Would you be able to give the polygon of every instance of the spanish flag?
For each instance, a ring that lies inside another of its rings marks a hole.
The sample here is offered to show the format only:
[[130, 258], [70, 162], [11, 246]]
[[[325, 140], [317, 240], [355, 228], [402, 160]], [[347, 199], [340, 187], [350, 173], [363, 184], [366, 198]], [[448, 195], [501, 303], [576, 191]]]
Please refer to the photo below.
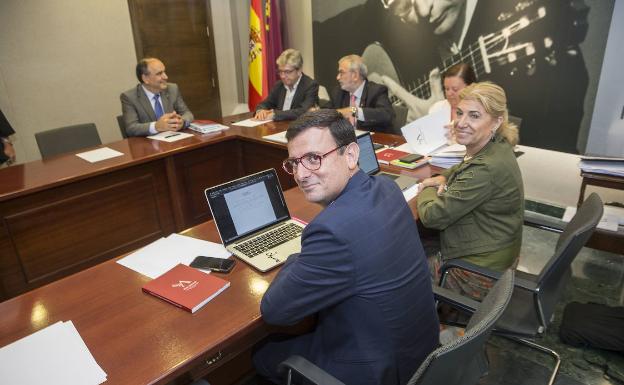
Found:
[[251, 0], [250, 13], [249, 61], [249, 99], [248, 103], [250, 111], [254, 111], [256, 106], [265, 98], [268, 96], [268, 72], [266, 48], [267, 36], [266, 31], [263, 2], [262, 0]]

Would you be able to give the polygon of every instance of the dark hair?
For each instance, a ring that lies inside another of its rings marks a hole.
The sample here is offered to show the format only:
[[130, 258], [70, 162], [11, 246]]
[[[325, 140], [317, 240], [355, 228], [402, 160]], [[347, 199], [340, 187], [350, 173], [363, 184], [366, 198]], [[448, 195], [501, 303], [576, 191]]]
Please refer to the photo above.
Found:
[[[319, 128], [328, 128], [337, 146], [344, 146], [356, 141], [355, 131], [352, 125], [338, 112], [332, 109], [321, 109], [319, 110], [306, 112], [297, 119], [289, 124], [286, 134], [286, 138], [289, 142], [307, 129], [314, 127]], [[342, 154], [345, 148], [338, 150]]]
[[443, 74], [442, 79], [443, 80], [448, 77], [456, 76], [461, 78], [467, 86], [477, 81], [476, 75], [474, 71], [470, 65], [465, 63], [458, 63], [448, 68]]
[[154, 58], [143, 58], [137, 63], [136, 68], [136, 74], [137, 78], [140, 83], [144, 83], [142, 77], [142, 75], [147, 75], [149, 74], [148, 65], [150, 61], [154, 60]]

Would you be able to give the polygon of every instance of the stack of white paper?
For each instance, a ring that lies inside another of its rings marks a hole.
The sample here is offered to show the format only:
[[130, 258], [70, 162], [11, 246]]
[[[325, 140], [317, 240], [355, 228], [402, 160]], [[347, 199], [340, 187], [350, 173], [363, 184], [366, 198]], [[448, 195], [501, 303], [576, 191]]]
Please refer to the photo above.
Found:
[[173, 233], [166, 238], [162, 238], [117, 261], [118, 263], [139, 273], [152, 278], [156, 278], [166, 272], [180, 263], [188, 265], [198, 256], [207, 256], [219, 258], [227, 258], [232, 254], [227, 251], [223, 245], [190, 237]]
[[189, 129], [204, 134], [219, 132], [230, 128], [227, 126], [210, 121], [196, 120], [189, 125]]
[[456, 164], [462, 162], [466, 152], [465, 146], [458, 144], [454, 144], [445, 147], [433, 154], [429, 162], [431, 165], [443, 168], [449, 168]]
[[19, 340], [0, 349], [0, 380], [3, 384], [20, 385], [51, 384], [77, 385], [100, 384], [106, 381], [107, 375], [97, 363], [71, 321], [58, 322]]
[[624, 176], [624, 158], [612, 158], [582, 157], [579, 166], [582, 171], [586, 172], [603, 174], [615, 176]]
[[251, 118], [240, 121], [231, 123], [234, 125], [246, 127], [253, 127], [272, 121], [272, 119], [262, 120], [256, 120]]

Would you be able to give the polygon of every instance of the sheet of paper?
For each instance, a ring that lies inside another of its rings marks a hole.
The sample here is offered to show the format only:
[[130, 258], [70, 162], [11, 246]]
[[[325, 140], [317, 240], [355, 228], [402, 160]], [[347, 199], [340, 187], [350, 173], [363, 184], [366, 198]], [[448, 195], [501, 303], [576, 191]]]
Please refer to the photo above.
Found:
[[446, 107], [418, 119], [408, 124], [401, 128], [402, 133], [411, 149], [409, 152], [425, 155], [430, 155], [438, 149], [447, 144], [446, 132], [445, 125], [449, 124], [450, 111], [450, 107]]
[[88, 384], [100, 384], [106, 381], [106, 374], [95, 360], [72, 322], [58, 322], [21, 339], [0, 349], [0, 376], [2, 383], [11, 384], [65, 384], [69, 385]]
[[403, 193], [404, 197], [406, 200], [408, 202], [416, 197], [418, 193], [418, 188], [420, 184], [421, 183], [418, 183], [404, 190]]
[[[600, 221], [597, 226], [597, 228], [605, 230], [617, 232], [618, 230], [618, 218], [617, 216], [605, 211]], [[567, 206], [561, 221], [567, 222], [566, 223], [570, 221], [576, 212], [578, 208]]]
[[263, 140], [264, 139], [280, 143], [287, 143], [286, 136], [286, 131], [283, 131], [281, 132], [269, 135], [263, 136]]
[[193, 134], [181, 132], [169, 131], [164, 131], [154, 135], [148, 136], [146, 138], [167, 142], [173, 142], [187, 138], [193, 136]]
[[124, 155], [124, 154], [120, 152], [107, 147], [103, 147], [98, 149], [80, 153], [75, 155], [91, 163], [93, 163], [104, 160]]
[[180, 263], [187, 265], [196, 257], [201, 255], [219, 258], [227, 258], [231, 255], [222, 244], [215, 243], [173, 233], [166, 238], [162, 238], [117, 261], [118, 263], [139, 273], [152, 278], [156, 278]]
[[251, 119], [247, 119], [237, 122], [231, 124], [234, 125], [246, 127], [253, 127], [272, 121], [272, 119], [266, 120], [254, 120], [250, 118]]

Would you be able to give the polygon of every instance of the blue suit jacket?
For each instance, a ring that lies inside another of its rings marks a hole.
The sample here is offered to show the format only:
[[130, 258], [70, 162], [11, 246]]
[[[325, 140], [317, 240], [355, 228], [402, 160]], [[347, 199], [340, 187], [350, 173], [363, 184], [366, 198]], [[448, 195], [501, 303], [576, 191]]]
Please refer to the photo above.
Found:
[[435, 311], [429, 272], [415, 222], [401, 192], [395, 183], [385, 177], [371, 177], [360, 170], [352, 177], [339, 197], [315, 218], [305, 229], [302, 236], [302, 252], [290, 257], [265, 294], [261, 303], [261, 313], [267, 323], [281, 325], [292, 324], [312, 314], [318, 314], [317, 326], [313, 333], [291, 339], [288, 352], [302, 355], [347, 384], [405, 384], [425, 357], [438, 345], [438, 319]]

